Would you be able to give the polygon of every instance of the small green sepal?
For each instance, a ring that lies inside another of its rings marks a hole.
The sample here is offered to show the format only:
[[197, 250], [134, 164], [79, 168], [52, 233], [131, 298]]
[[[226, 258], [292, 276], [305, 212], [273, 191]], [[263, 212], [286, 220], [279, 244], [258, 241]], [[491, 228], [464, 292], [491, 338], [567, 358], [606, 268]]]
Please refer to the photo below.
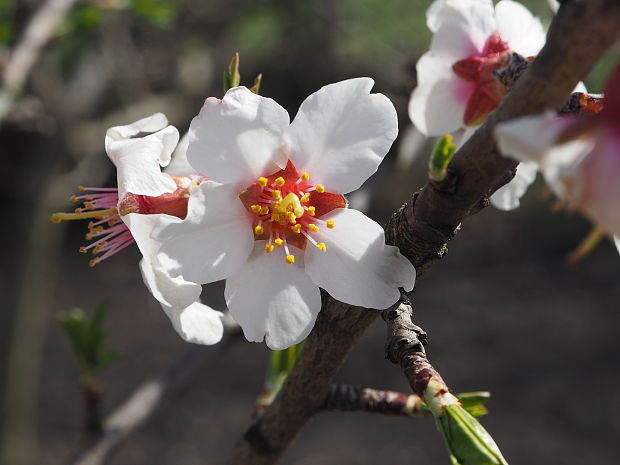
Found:
[[232, 88], [239, 86], [241, 78], [239, 70], [239, 64], [240, 58], [239, 53], [235, 53], [230, 62], [227, 70], [223, 74], [223, 81], [224, 93], [225, 93]]
[[434, 181], [440, 181], [446, 178], [447, 171], [447, 167], [456, 151], [456, 147], [453, 142], [453, 138], [449, 133], [441, 137], [432, 152], [429, 162], [428, 174], [430, 179]]

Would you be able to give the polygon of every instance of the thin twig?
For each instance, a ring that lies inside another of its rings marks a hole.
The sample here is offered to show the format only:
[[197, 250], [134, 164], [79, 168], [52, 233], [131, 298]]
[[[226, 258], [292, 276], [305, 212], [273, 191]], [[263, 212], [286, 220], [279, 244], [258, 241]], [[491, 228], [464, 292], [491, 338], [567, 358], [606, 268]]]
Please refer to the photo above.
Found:
[[0, 123], [10, 110], [16, 97], [23, 89], [30, 74], [44, 47], [48, 43], [57, 27], [77, 0], [47, 0], [32, 17], [25, 30], [20, 40], [12, 52], [4, 70], [2, 78], [3, 87], [0, 91]]
[[[565, 3], [554, 20], [545, 46], [534, 63], [519, 81], [500, 107], [454, 156], [446, 179], [438, 183], [428, 182], [420, 192], [392, 218], [386, 230], [387, 243], [397, 245], [416, 267], [419, 275], [445, 254], [447, 241], [454, 236], [462, 220], [488, 205], [488, 196], [512, 178], [517, 163], [499, 156], [493, 137], [493, 128], [497, 123], [517, 117], [540, 112], [547, 108], [560, 108], [576, 85], [615, 41], [620, 29], [620, 3], [614, 0], [573, 0]], [[233, 452], [229, 465], [266, 465], [275, 463], [307, 421], [319, 408], [335, 373], [361, 335], [379, 314], [331, 300], [323, 309], [298, 361], [274, 402], [249, 428]]]
[[406, 394], [401, 392], [380, 390], [358, 386], [336, 384], [332, 384], [327, 394], [321, 407], [322, 410], [354, 411], [359, 411], [397, 416], [429, 416], [429, 411], [423, 408], [424, 403], [421, 397], [416, 394]]

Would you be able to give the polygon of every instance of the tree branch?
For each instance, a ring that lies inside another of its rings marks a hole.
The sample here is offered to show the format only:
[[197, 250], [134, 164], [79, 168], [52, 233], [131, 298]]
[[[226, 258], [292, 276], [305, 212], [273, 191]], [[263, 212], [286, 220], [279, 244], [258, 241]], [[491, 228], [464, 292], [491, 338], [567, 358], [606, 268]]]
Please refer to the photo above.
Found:
[[[420, 275], [445, 254], [448, 241], [454, 236], [462, 220], [488, 205], [488, 196], [512, 178], [517, 162], [500, 157], [493, 136], [493, 128], [497, 123], [528, 114], [538, 113], [547, 108], [560, 108], [579, 81], [584, 78], [601, 56], [616, 40], [620, 26], [620, 3], [613, 0], [571, 0], [562, 6], [551, 27], [545, 47], [500, 106], [487, 121], [455, 155], [448, 169], [448, 176], [441, 182], [429, 182], [392, 217], [386, 228], [386, 242], [399, 246], [401, 252], [411, 260]], [[318, 410], [338, 368], [364, 331], [379, 314], [331, 300], [321, 312], [298, 361], [274, 402], [249, 428], [235, 450], [229, 465], [273, 464], [277, 460], [309, 418]]]
[[370, 388], [363, 388], [359, 386], [332, 384], [325, 398], [321, 410], [360, 411], [398, 416], [428, 416], [430, 411], [423, 409], [423, 400], [419, 395], [413, 394], [406, 394], [401, 392], [378, 390]]

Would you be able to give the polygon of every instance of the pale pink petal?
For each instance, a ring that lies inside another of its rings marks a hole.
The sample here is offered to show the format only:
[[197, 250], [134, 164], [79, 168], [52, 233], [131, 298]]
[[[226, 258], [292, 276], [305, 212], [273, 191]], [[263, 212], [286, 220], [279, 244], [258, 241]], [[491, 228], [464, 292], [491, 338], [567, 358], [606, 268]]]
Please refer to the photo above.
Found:
[[514, 178], [507, 184], [498, 189], [490, 198], [491, 203], [496, 209], [507, 211], [515, 209], [520, 206], [520, 200], [530, 186], [535, 180], [538, 169], [538, 164], [531, 162], [521, 162], [518, 167]]
[[188, 342], [205, 345], [212, 345], [217, 343], [222, 339], [223, 333], [223, 325], [221, 320], [222, 314], [219, 312], [199, 302], [195, 302], [187, 307], [180, 309], [167, 306], [162, 304], [162, 308], [170, 320], [174, 328], [183, 339]]
[[162, 218], [153, 232], [153, 237], [163, 243], [158, 255], [159, 264], [172, 276], [183, 276], [186, 280], [198, 283], [208, 283], [227, 278], [238, 271], [245, 262], [252, 250], [254, 239], [250, 215], [240, 201], [235, 186], [223, 185], [208, 181], [202, 183], [191, 195], [188, 204], [188, 213], [185, 220], [171, 217]]
[[190, 164], [201, 174], [216, 182], [240, 184], [249, 184], [256, 181], [258, 177], [273, 173], [281, 167], [277, 164], [283, 133], [289, 124], [289, 114], [273, 100], [255, 94], [244, 87], [236, 87], [228, 91], [222, 100], [211, 97], [207, 99], [198, 116], [193, 119], [190, 128], [190, 137], [187, 155]]
[[497, 29], [496, 25], [492, 2], [488, 0], [447, 0], [441, 9], [431, 10], [430, 26], [435, 29], [430, 49], [434, 54], [448, 60], [450, 64], [473, 55], [477, 55], [481, 53], [489, 36]]
[[589, 139], [579, 139], [555, 146], [559, 133], [574, 120], [567, 117], [561, 118], [550, 112], [544, 115], [528, 116], [499, 124], [495, 129], [495, 134], [498, 146], [503, 155], [524, 162], [533, 162], [537, 164], [547, 183], [556, 195], [573, 205], [581, 198], [581, 183], [579, 177], [579, 167], [585, 156], [592, 150], [594, 142]]
[[290, 158], [300, 172], [307, 171], [310, 175], [310, 182], [323, 184], [329, 191], [344, 194], [360, 187], [363, 182], [375, 172], [398, 134], [398, 124], [396, 112], [390, 100], [382, 94], [370, 94], [374, 81], [369, 78], [356, 78], [325, 86], [308, 97], [302, 104], [286, 135], [291, 150]]
[[[169, 176], [161, 172], [161, 166], [166, 166], [170, 161], [172, 153], [179, 139], [179, 132], [172, 126], [167, 126], [167, 120], [163, 114], [159, 113], [125, 126], [112, 127], [106, 132], [105, 141], [105, 148], [108, 155], [117, 168], [117, 176], [120, 199], [127, 192], [137, 195], [158, 196], [165, 193], [170, 193], [176, 191], [176, 184]], [[154, 132], [143, 137], [135, 137], [140, 133]]]
[[293, 247], [289, 250], [296, 256], [295, 264], [286, 263], [284, 250], [278, 246], [271, 254], [264, 251], [265, 241], [257, 241], [252, 254], [242, 269], [227, 280], [225, 294], [227, 305], [233, 317], [239, 324], [248, 340], [254, 342], [261, 342], [264, 338], [266, 343], [271, 349], [280, 350], [300, 342], [310, 333], [321, 307], [320, 291], [304, 271], [303, 264], [303, 252]]
[[502, 39], [507, 42], [510, 48], [516, 52], [524, 56], [536, 56], [545, 43], [546, 35], [539, 19], [534, 17], [526, 7], [521, 4], [511, 0], [502, 0], [496, 5], [495, 10], [497, 25], [499, 31]]
[[531, 161], [540, 165], [549, 149], [554, 145], [560, 131], [566, 124], [551, 111], [543, 115], [527, 116], [498, 124], [495, 129], [495, 135], [499, 148], [503, 155], [510, 157], [523, 162]]
[[337, 209], [321, 219], [334, 221], [335, 225], [334, 229], [322, 228], [311, 236], [317, 241], [326, 244], [326, 252], [308, 243], [305, 254], [306, 270], [315, 284], [327, 290], [334, 298], [350, 304], [371, 308], [384, 309], [395, 303], [399, 296], [399, 286], [409, 291], [413, 288], [415, 280], [415, 270], [412, 264], [401, 255], [397, 247], [385, 245], [384, 231], [381, 226], [360, 212], [352, 209]]
[[618, 129], [607, 125], [605, 129], [596, 134], [596, 144], [589, 154], [585, 157], [580, 167], [582, 193], [578, 208], [584, 213], [607, 231], [616, 236], [620, 235], [620, 158], [619, 154], [620, 140], [620, 135], [617, 133]]
[[420, 58], [417, 64], [418, 85], [412, 93], [408, 108], [410, 117], [413, 123], [419, 131], [428, 136], [437, 136], [455, 131], [464, 126], [463, 118], [467, 102], [474, 89], [474, 85], [458, 78], [446, 61], [428, 52]]

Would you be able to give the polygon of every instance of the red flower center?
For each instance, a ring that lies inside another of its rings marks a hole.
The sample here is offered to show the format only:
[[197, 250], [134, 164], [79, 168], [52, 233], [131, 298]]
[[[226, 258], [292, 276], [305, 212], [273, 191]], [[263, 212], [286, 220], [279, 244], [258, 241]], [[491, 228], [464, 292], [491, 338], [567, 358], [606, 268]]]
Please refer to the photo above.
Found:
[[493, 72], [506, 65], [508, 61], [508, 44], [502, 40], [499, 32], [495, 31], [487, 40], [481, 55], [474, 55], [454, 63], [452, 67], [457, 76], [465, 81], [474, 84], [474, 90], [467, 103], [463, 120], [465, 125], [474, 126], [483, 122], [491, 111], [499, 104], [505, 92], [505, 87], [494, 78]]
[[286, 262], [294, 263], [294, 257], [288, 249], [288, 244], [304, 250], [308, 241], [325, 252], [327, 246], [322, 242], [318, 242], [311, 236], [324, 227], [330, 229], [335, 226], [332, 220], [325, 221], [320, 218], [337, 208], [346, 208], [346, 201], [342, 195], [326, 192], [323, 185], [311, 183], [309, 174], [305, 172], [300, 175], [292, 162], [288, 161], [286, 168], [268, 176], [262, 177], [240, 194], [240, 198], [245, 207], [254, 214], [253, 227], [256, 240], [266, 240], [265, 250], [270, 253], [277, 247], [284, 247], [286, 252]]

